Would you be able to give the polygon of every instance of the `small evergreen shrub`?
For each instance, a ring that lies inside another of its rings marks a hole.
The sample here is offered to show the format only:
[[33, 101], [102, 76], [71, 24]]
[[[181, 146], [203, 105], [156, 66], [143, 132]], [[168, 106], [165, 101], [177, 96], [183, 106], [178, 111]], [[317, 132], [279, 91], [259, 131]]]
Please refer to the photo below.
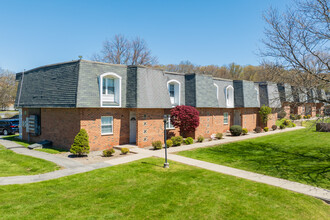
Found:
[[297, 115], [297, 119], [299, 120], [303, 118], [302, 117], [301, 115]]
[[234, 125], [230, 127], [230, 131], [233, 136], [240, 136], [242, 132], [242, 127], [239, 125]]
[[275, 130], [273, 131], [277, 130], [277, 125], [272, 125], [272, 130]]
[[298, 116], [294, 114], [291, 114], [290, 117], [291, 120], [297, 120], [298, 118]]
[[285, 125], [283, 124], [281, 124], [280, 127], [280, 129], [285, 129]]
[[307, 119], [310, 119], [311, 117], [311, 115], [307, 115]]
[[262, 132], [262, 128], [258, 126], [254, 129], [256, 133], [261, 133]]
[[307, 115], [306, 115], [302, 118], [307, 119]]
[[263, 105], [264, 106], [260, 107], [260, 111], [259, 112], [261, 120], [264, 125], [266, 125], [272, 112], [272, 109], [270, 107]]
[[71, 145], [70, 152], [74, 154], [74, 155], [81, 156], [85, 154], [88, 154], [90, 149], [89, 142], [89, 138], [87, 133], [85, 129], [81, 129], [77, 135], [76, 135], [74, 139], [74, 143]]
[[107, 149], [103, 151], [103, 156], [105, 157], [109, 157], [116, 152], [115, 151], [113, 148], [109, 148], [111, 149]]
[[193, 138], [189, 137], [184, 140], [185, 144], [189, 145], [192, 144], [193, 144]]
[[263, 131], [264, 130], [266, 132], [270, 131], [269, 130], [269, 128], [268, 127], [264, 127]]
[[173, 146], [180, 146], [181, 145], [183, 141], [183, 137], [181, 136], [174, 136], [176, 137], [172, 137], [171, 139], [173, 143]]
[[198, 135], [197, 142], [203, 142], [204, 141], [204, 137], [200, 135], [199, 137]]
[[218, 139], [222, 139], [223, 135], [222, 133], [217, 133], [215, 137]]
[[172, 147], [173, 145], [173, 141], [169, 139], [166, 141], [167, 148], [168, 147]]
[[154, 149], [155, 150], [162, 149], [162, 142], [160, 141], [154, 141], [153, 140], [152, 145]]
[[292, 123], [292, 127], [296, 127], [296, 124], [294, 123]]
[[[281, 110], [278, 114], [278, 118], [281, 118], [279, 119], [284, 118], [285, 118], [287, 114], [286, 112], [282, 110], [282, 112]], [[291, 115], [290, 116], [291, 118]]]
[[127, 148], [121, 148], [121, 152], [122, 154], [126, 154], [129, 153], [129, 149]]
[[242, 134], [245, 135], [249, 132], [248, 131], [247, 128], [243, 128], [242, 130]]

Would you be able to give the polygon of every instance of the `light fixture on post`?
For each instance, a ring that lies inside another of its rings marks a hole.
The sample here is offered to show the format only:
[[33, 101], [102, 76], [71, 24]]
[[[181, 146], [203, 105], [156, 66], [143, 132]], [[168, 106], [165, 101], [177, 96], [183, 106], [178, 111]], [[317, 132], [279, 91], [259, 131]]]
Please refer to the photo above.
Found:
[[164, 135], [165, 151], [165, 159], [164, 168], [169, 168], [169, 163], [167, 161], [167, 142], [166, 144], [167, 136], [166, 125], [168, 121], [168, 115], [164, 115], [164, 121], [163, 119], [164, 125]]

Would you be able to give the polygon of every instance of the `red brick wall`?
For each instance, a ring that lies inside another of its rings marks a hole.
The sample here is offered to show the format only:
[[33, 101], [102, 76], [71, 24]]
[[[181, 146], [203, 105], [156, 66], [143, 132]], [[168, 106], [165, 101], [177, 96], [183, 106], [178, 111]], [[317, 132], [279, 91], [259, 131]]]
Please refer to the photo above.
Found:
[[241, 110], [242, 124], [242, 128], [247, 128], [248, 130], [249, 131], [253, 131], [258, 125], [259, 127], [259, 121], [260, 121], [258, 116], [259, 112], [259, 108], [243, 108], [239, 110]]
[[291, 109], [289, 104], [285, 103], [284, 102], [282, 109], [283, 107], [283, 109], [286, 113], [286, 114], [285, 118], [290, 119], [290, 115]]
[[[51, 109], [40, 109], [41, 127], [41, 135], [37, 137], [30, 135], [30, 142], [38, 142], [44, 140], [48, 140], [52, 141], [54, 146], [63, 149], [70, 149], [71, 145], [73, 142], [75, 135], [79, 132], [80, 128], [80, 124], [79, 111], [78, 109], [73, 109], [69, 108], [65, 109], [61, 108], [55, 108]], [[26, 117], [30, 115], [37, 114], [34, 109], [22, 109], [22, 113], [23, 121], [25, 121]], [[28, 135], [25, 128], [23, 127], [22, 139], [29, 140]]]
[[[124, 144], [129, 144], [129, 115], [130, 109], [110, 108], [89, 108], [87, 109], [79, 109], [80, 113], [80, 120], [81, 118], [80, 126], [86, 130], [89, 136], [91, 150], [101, 150], [109, 148], [113, 146]], [[113, 134], [105, 135], [101, 135], [101, 116], [113, 116]]]
[[324, 104], [322, 103], [316, 103], [316, 114], [320, 114], [323, 115], [324, 111]]

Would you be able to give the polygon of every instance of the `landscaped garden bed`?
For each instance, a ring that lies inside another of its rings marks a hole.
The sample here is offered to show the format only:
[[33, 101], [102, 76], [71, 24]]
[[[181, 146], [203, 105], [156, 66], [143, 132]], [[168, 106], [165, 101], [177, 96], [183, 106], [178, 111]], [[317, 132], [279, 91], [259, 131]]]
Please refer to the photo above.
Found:
[[315, 219], [320, 220], [329, 218], [330, 206], [318, 199], [275, 187], [221, 174], [206, 170], [170, 161], [171, 169], [162, 168], [163, 160], [156, 158], [149, 158], [127, 164], [106, 168], [49, 181], [23, 185], [1, 186], [0, 195], [0, 215], [2, 219], [17, 219], [21, 218], [38, 219], [154, 219], [300, 219]]

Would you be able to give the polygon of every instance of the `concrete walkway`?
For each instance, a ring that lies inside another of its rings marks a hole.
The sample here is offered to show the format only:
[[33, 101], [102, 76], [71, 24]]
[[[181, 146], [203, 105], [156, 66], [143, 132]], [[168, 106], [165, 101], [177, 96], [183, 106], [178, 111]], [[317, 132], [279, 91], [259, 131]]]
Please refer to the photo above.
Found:
[[[241, 178], [278, 187], [318, 198], [328, 202], [330, 202], [330, 191], [328, 190], [308, 185], [277, 178], [242, 170], [225, 166], [207, 162], [189, 158], [173, 154], [171, 153], [203, 147], [207, 147], [227, 143], [249, 139], [274, 134], [301, 129], [304, 127], [297, 127], [293, 128], [258, 134], [250, 134], [245, 136], [235, 137], [225, 137], [225, 139], [220, 140], [181, 146], [168, 149], [168, 159], [185, 164], [209, 170], [216, 172]], [[29, 150], [13, 142], [0, 139], [0, 144], [17, 153], [36, 157], [51, 161], [67, 168], [67, 169], [52, 172], [38, 175], [26, 176], [4, 177], [0, 177], [0, 185], [18, 184], [31, 183], [54, 179], [79, 173], [87, 172], [93, 170], [110, 166], [122, 164], [153, 156], [164, 158], [164, 149], [157, 151], [130, 146], [130, 152], [136, 153], [125, 157], [118, 158], [100, 163], [88, 165], [83, 165], [70, 159], [60, 158], [50, 154], [33, 150]]]
[[58, 157], [52, 154], [34, 150], [31, 150], [27, 148], [12, 141], [4, 140], [5, 139], [0, 139], [0, 145], [4, 146], [4, 147], [13, 151], [16, 153], [20, 154], [34, 157], [50, 161], [57, 164], [62, 167], [67, 168], [72, 168], [81, 167], [82, 165], [81, 163], [76, 161], [65, 158]]

